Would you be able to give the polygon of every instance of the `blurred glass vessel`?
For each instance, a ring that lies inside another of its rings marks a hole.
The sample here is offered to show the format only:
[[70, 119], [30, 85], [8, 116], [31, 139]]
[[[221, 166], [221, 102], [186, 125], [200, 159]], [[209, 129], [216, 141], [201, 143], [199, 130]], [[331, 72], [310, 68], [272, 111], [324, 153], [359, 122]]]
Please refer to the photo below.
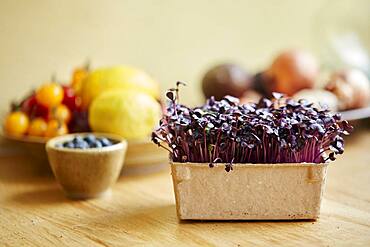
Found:
[[314, 25], [314, 35], [323, 68], [332, 70], [346, 67], [350, 67], [359, 69], [366, 73], [370, 78], [370, 59], [369, 55], [370, 49], [370, 1], [366, 0], [355, 0], [357, 1], [345, 0], [337, 1], [333, 0], [329, 0], [320, 9]]

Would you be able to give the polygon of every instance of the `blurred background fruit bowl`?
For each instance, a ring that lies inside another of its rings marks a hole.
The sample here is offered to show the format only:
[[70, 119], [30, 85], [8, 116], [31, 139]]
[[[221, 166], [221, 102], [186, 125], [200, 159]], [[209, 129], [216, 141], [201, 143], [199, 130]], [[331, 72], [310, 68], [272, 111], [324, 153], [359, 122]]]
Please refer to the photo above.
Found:
[[225, 96], [230, 95], [239, 98], [241, 103], [256, 103], [263, 97], [270, 98], [274, 91], [299, 100], [303, 99], [313, 103], [317, 108], [327, 108], [334, 112], [340, 112], [344, 120], [358, 120], [370, 117], [370, 83], [367, 75], [364, 71], [352, 66], [348, 66], [337, 69], [324, 69], [320, 66], [320, 62], [310, 53], [306, 51], [298, 49], [288, 49], [283, 51], [274, 58], [269, 66], [253, 74], [240, 65], [230, 63], [220, 64], [209, 69], [205, 74], [202, 80], [202, 89], [205, 100], [213, 95], [217, 101]]
[[3, 135], [6, 140], [23, 149], [32, 156], [35, 161], [41, 165], [41, 169], [48, 170], [45, 148], [45, 144], [49, 138], [70, 133], [91, 132], [98, 132], [118, 135], [129, 141], [123, 174], [135, 174], [152, 172], [164, 168], [169, 156], [163, 151], [150, 142], [150, 136], [152, 131], [158, 123], [162, 113], [162, 107], [159, 97], [159, 85], [147, 73], [131, 66], [121, 65], [110, 67], [102, 67], [91, 71], [88, 64], [84, 66], [76, 68], [72, 74], [70, 82], [60, 83], [53, 75], [52, 80], [43, 84], [19, 101], [14, 101], [9, 112], [3, 122]]

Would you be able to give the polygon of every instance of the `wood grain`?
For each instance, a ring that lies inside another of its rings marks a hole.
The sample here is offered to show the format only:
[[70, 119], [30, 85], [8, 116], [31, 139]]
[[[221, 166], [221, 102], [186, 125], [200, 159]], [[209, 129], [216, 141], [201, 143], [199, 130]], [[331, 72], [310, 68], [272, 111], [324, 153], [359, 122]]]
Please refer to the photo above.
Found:
[[171, 177], [168, 170], [164, 172], [146, 176], [122, 177], [114, 187], [112, 197], [87, 201], [71, 201], [65, 197], [53, 178], [34, 174], [32, 160], [24, 156], [0, 157], [0, 246], [245, 246], [268, 245], [301, 246], [305, 245], [324, 246], [370, 246], [370, 131], [358, 133], [349, 140], [345, 154], [329, 166], [327, 185], [320, 218], [316, 221], [288, 221], [206, 222], [192, 221], [181, 222], [177, 219]]

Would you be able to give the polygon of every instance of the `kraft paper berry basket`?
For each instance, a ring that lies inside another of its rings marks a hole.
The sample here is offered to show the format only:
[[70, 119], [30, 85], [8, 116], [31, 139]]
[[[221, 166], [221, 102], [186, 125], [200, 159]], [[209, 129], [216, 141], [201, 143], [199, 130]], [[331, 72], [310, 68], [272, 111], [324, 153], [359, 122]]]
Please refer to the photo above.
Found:
[[170, 153], [170, 161], [178, 218], [184, 220], [280, 220], [315, 219], [319, 217], [322, 198], [324, 192], [328, 164], [344, 151], [344, 135], [348, 135], [353, 130], [347, 121], [342, 121], [340, 115], [331, 113], [328, 109], [322, 108], [318, 109], [311, 103], [304, 100], [294, 100], [275, 93], [272, 100], [262, 99], [256, 104], [240, 105], [238, 99], [227, 95], [218, 102], [212, 97], [201, 107], [190, 108], [178, 103], [179, 86], [183, 83], [178, 82], [175, 89], [169, 90], [166, 95], [169, 100], [169, 106], [158, 127], [152, 134], [152, 141]]
[[280, 220], [303, 219], [317, 219], [320, 213], [321, 202], [325, 186], [328, 163], [319, 164], [305, 163], [261, 164], [234, 164], [231, 172], [225, 172], [225, 164], [215, 164], [213, 168], [209, 168], [208, 164], [200, 163], [185, 163], [171, 162], [171, 169], [176, 202], [177, 216], [183, 220]]

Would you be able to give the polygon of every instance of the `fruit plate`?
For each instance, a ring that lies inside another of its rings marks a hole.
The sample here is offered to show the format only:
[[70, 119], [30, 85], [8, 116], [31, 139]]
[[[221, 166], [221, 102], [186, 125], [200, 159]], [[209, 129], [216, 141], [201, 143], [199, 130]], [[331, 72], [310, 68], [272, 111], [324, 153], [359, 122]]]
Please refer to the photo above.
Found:
[[21, 136], [16, 136], [10, 135], [6, 133], [1, 129], [0, 131], [1, 137], [5, 140], [14, 148], [18, 150], [22, 153], [24, 153], [32, 157], [32, 165], [36, 172], [41, 173], [51, 173], [51, 169], [48, 163], [47, 155], [46, 154], [45, 145], [48, 139], [39, 137], [25, 136], [19, 137]]
[[356, 109], [344, 111], [338, 112], [342, 115], [342, 119], [350, 121], [358, 120], [363, 119], [370, 118], [370, 106], [367, 107]]
[[[159, 148], [154, 144], [148, 140], [149, 141], [129, 141], [125, 160], [121, 175], [139, 175], [153, 173], [168, 168], [168, 153], [163, 149]], [[0, 132], [0, 136], [13, 145], [23, 150], [32, 157], [35, 165], [40, 173], [51, 172], [46, 153], [45, 146], [48, 139], [47, 138], [27, 136], [13, 136], [7, 134], [1, 130]]]
[[123, 168], [121, 174], [126, 175], [132, 175], [147, 174], [156, 172], [161, 170], [168, 169], [168, 152], [164, 149], [159, 147], [148, 140], [149, 141], [129, 141]]

